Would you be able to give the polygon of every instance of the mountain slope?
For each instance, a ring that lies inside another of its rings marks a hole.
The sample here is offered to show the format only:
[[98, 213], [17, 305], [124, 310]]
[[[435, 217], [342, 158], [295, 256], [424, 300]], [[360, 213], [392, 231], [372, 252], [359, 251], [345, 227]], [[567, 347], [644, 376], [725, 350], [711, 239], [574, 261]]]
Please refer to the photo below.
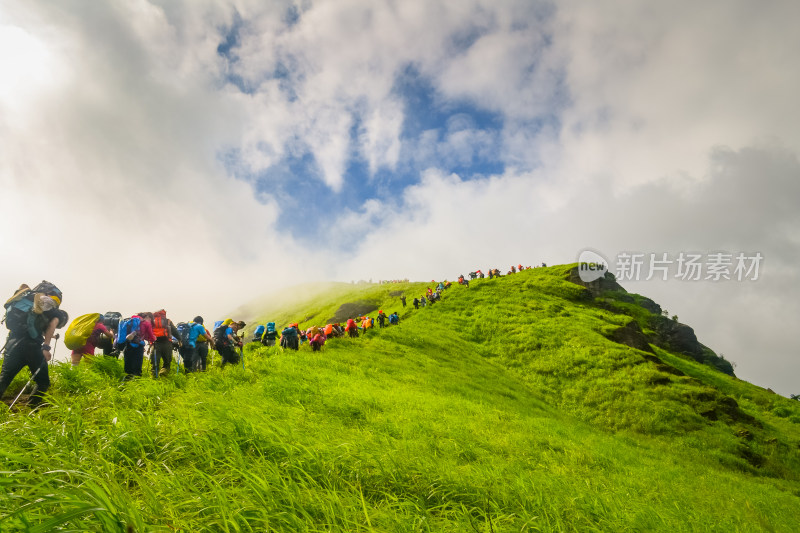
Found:
[[420, 295], [427, 284], [335, 286], [333, 292], [286, 303], [257, 319], [322, 324], [345, 304], [359, 302], [401, 312], [402, 323], [355, 339], [330, 339], [322, 353], [247, 346], [243, 367], [213, 368], [204, 375], [177, 375], [122, 384], [120, 362], [101, 358], [77, 369], [57, 367], [51, 406], [29, 415], [0, 412], [0, 454], [5, 475], [0, 478], [0, 531], [52, 531], [59, 527], [88, 531], [204, 531], [577, 531], [661, 530], [666, 531], [797, 530], [800, 470], [797, 460], [800, 414], [796, 403], [652, 345], [653, 354], [614, 342], [607, 335], [630, 322], [631, 316], [612, 312], [566, 279], [570, 267], [552, 267], [450, 288], [440, 303], [418, 310], [400, 308], [397, 294]]

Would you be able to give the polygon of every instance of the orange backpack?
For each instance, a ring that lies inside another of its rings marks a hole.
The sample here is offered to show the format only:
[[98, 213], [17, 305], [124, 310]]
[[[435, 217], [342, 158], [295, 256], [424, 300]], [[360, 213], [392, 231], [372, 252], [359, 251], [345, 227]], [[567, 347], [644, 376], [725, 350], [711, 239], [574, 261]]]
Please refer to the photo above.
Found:
[[153, 333], [156, 338], [163, 337], [171, 337], [171, 334], [169, 326], [169, 321], [166, 316], [166, 311], [154, 314], [154, 322]]

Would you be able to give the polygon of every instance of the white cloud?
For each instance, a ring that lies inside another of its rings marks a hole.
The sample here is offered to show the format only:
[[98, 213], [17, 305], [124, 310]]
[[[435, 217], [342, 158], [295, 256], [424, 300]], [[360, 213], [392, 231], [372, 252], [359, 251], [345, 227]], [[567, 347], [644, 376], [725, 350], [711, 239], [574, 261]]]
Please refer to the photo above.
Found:
[[[8, 290], [45, 278], [63, 285], [71, 312], [163, 306], [185, 315], [221, 313], [271, 286], [330, 276], [320, 265], [340, 264], [339, 279], [451, 277], [474, 268], [573, 259], [579, 248], [591, 244], [603, 250], [764, 247], [773, 279], [745, 291], [719, 286], [656, 291], [666, 306], [697, 328], [699, 337], [740, 364], [739, 371], [789, 392], [784, 366], [798, 343], [784, 334], [798, 314], [792, 260], [797, 250], [795, 203], [799, 73], [793, 54], [800, 46], [794, 27], [800, 4], [735, 1], [632, 4], [441, 1], [368, 2], [345, 0], [305, 3], [247, 1], [157, 2], [136, 1], [123, 4], [90, 3], [79, 8], [34, 1], [5, 5], [0, 12], [0, 187], [0, 247], [14, 259], [0, 266], [0, 284]], [[354, 156], [365, 160], [371, 173], [422, 167], [419, 183], [401, 191], [389, 177], [383, 199], [370, 198], [329, 225], [338, 228], [365, 228], [357, 253], [297, 244], [278, 225], [280, 209], [271, 191], [292, 188], [289, 160], [313, 154], [319, 181], [333, 191], [343, 190], [346, 169]], [[401, 139], [410, 104], [397, 90], [398, 75], [411, 70], [432, 87], [433, 105], [442, 112], [471, 107], [494, 113], [496, 132], [456, 115], [447, 127], [430, 126], [415, 139]], [[468, 181], [453, 175], [452, 168], [493, 155], [506, 166], [503, 175]], [[239, 33], [228, 62], [217, 51], [235, 25]], [[256, 174], [267, 186], [254, 192], [246, 174]], [[301, 16], [290, 26], [286, 20], [292, 5]], [[25, 233], [11, 230], [19, 220], [26, 220]]]

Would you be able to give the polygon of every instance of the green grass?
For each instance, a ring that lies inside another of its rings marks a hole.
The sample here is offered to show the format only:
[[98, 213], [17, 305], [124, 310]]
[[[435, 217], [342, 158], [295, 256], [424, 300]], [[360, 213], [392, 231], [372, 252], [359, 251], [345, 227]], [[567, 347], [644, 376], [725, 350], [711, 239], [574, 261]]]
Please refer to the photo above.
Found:
[[[661, 368], [637, 350], [609, 341], [602, 332], [630, 321], [586, 299], [582, 288], [563, 281], [566, 267], [551, 267], [449, 289], [442, 302], [417, 311], [400, 307], [395, 291], [405, 291], [410, 301], [426, 284], [334, 286], [332, 290], [253, 316], [265, 321], [323, 324], [343, 302], [372, 301], [388, 312], [401, 309], [401, 325], [373, 331], [358, 339], [331, 339], [321, 353], [246, 346], [244, 366], [121, 383], [121, 361], [99, 357], [75, 370], [64, 364], [53, 369], [52, 407], [12, 414], [0, 408], [0, 531], [188, 531], [704, 531], [798, 531], [800, 492], [798, 403], [660, 349]], [[8, 394], [24, 386], [27, 376], [18, 376]]]

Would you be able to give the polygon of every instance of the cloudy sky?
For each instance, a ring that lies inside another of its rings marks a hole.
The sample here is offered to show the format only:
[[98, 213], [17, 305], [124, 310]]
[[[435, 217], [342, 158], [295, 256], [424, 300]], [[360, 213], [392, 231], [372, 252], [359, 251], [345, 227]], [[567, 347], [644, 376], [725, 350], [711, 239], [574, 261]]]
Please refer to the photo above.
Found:
[[798, 3], [742, 1], [678, 2], [394, 1], [133, 0], [104, 2], [0, 0], [0, 291], [11, 294], [21, 282], [53, 281], [65, 291], [64, 306], [72, 316], [94, 311], [166, 308], [178, 320], [200, 313], [214, 318], [259, 294], [302, 281], [453, 277], [474, 269], [525, 264], [574, 262], [583, 248], [594, 248], [613, 260], [621, 252], [678, 256], [681, 252], [762, 254], [758, 280], [687, 281], [677, 278], [623, 283], [628, 289], [648, 295], [695, 328], [700, 340], [737, 364], [738, 376], [783, 394], [800, 393], [798, 265], [800, 261], [800, 139]]

